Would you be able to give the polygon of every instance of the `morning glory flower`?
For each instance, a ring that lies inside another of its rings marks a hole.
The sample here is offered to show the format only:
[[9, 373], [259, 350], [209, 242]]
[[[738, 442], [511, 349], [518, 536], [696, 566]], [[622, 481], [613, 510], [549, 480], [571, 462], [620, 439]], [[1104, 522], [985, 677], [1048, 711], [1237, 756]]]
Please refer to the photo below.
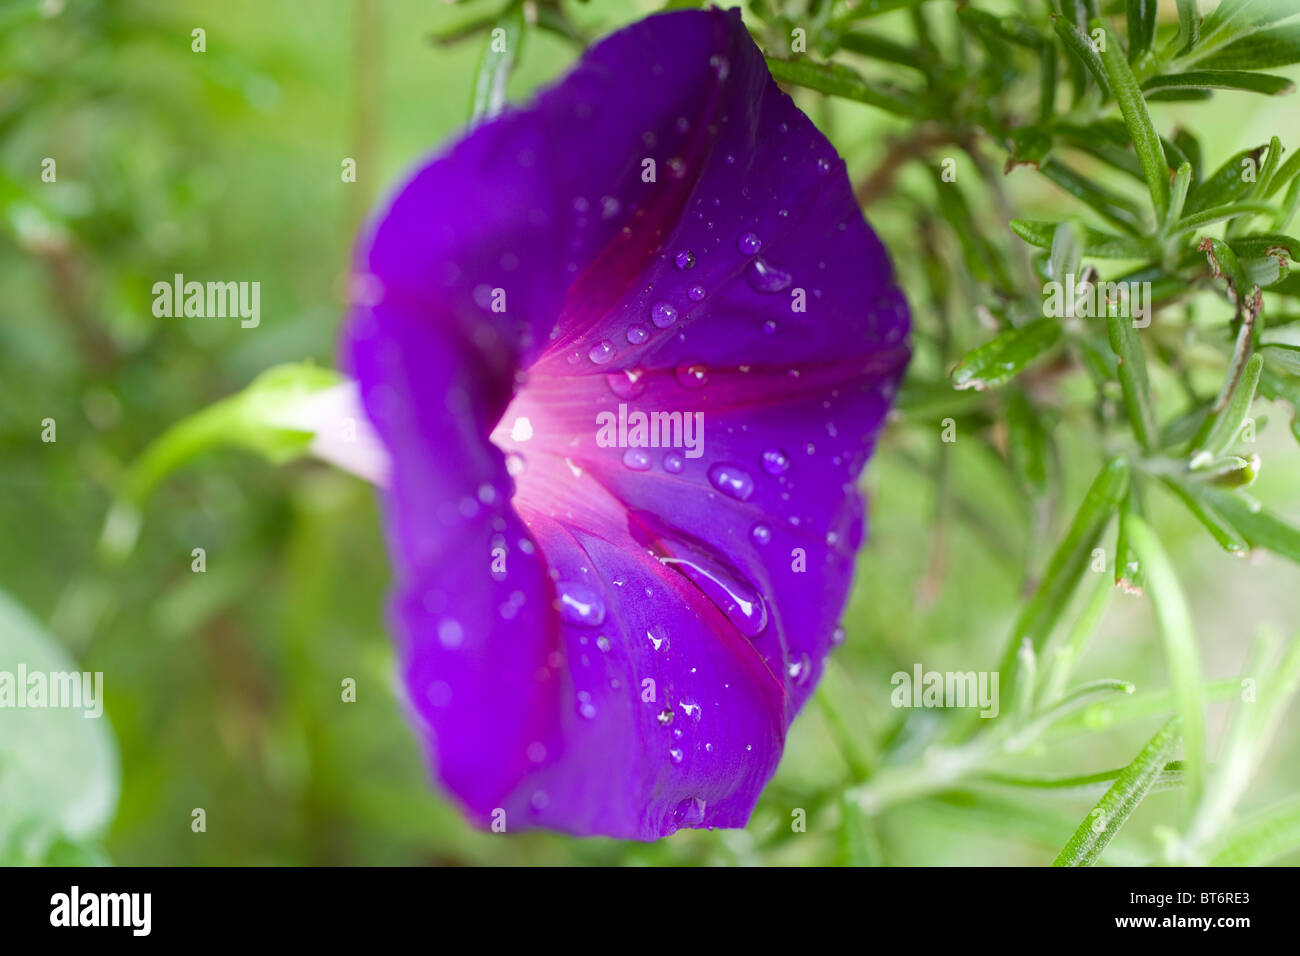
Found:
[[780, 758], [787, 730], [817, 682], [836, 637], [865, 523], [857, 483], [907, 363], [908, 312], [883, 247], [864, 221], [837, 152], [772, 79], [737, 10], [653, 15], [594, 46], [561, 83], [476, 129], [415, 172], [373, 221], [358, 254], [343, 354], [387, 456], [384, 504], [395, 581], [390, 616], [413, 720], [444, 786], [474, 822], [510, 830], [539, 826], [577, 833], [652, 840], [684, 827], [743, 827]]

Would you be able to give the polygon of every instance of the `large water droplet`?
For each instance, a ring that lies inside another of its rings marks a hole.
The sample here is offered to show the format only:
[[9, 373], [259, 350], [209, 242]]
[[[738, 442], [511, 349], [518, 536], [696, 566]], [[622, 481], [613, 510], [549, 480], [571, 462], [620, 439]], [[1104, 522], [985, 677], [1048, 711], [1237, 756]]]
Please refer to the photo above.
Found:
[[675, 372], [677, 380], [684, 388], [693, 389], [700, 389], [707, 385], [710, 379], [710, 373], [708, 367], [702, 363], [690, 362], [679, 365]]
[[674, 820], [680, 826], [695, 826], [703, 822], [706, 808], [706, 801], [698, 797], [691, 797], [680, 802], [674, 811]]
[[651, 308], [651, 319], [655, 326], [662, 329], [671, 326], [678, 319], [678, 310], [668, 302], [661, 301], [653, 304]]
[[651, 465], [650, 455], [643, 448], [628, 448], [623, 455], [623, 462], [625, 466], [634, 471], [646, 471], [650, 469]]
[[637, 397], [645, 391], [647, 383], [647, 379], [645, 371], [641, 369], [628, 369], [609, 373], [606, 377], [607, 384], [612, 392], [621, 399], [632, 399]]
[[755, 589], [746, 583], [739, 573], [725, 569], [720, 563], [699, 555], [689, 556], [663, 556], [658, 560], [686, 576], [728, 619], [745, 637], [756, 638], [765, 630], [768, 619], [766, 605]]
[[737, 241], [737, 247], [740, 252], [745, 255], [753, 255], [759, 252], [762, 247], [762, 243], [759, 237], [753, 231], [747, 231], [740, 236]]
[[713, 465], [709, 470], [709, 478], [714, 487], [725, 494], [742, 501], [746, 500], [752, 495], [754, 488], [753, 479], [745, 470], [734, 464], [720, 462]]
[[744, 271], [746, 281], [755, 291], [766, 294], [771, 294], [779, 292], [789, 287], [792, 281], [792, 276], [788, 273], [771, 266], [761, 259], [754, 259], [748, 263]]
[[562, 616], [569, 622], [587, 627], [596, 627], [603, 623], [606, 613], [604, 601], [594, 589], [582, 582], [566, 581], [557, 584], [558, 600]]
[[615, 349], [613, 343], [608, 340], [603, 340], [591, 346], [588, 355], [592, 362], [599, 365], [608, 363], [614, 357]]
[[682, 270], [686, 270], [694, 267], [696, 263], [696, 258], [693, 252], [687, 250], [683, 250], [676, 253], [674, 259], [674, 263], [677, 269]]

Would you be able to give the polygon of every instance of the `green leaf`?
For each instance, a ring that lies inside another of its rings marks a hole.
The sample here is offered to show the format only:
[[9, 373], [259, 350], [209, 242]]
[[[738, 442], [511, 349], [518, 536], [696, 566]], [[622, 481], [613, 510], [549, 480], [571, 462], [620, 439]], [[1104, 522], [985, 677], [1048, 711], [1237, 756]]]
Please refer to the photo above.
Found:
[[[93, 703], [83, 696], [80, 707], [15, 707], [11, 702], [0, 710], [0, 865], [43, 859], [61, 841], [84, 843], [102, 836], [115, 814], [120, 791], [120, 767], [116, 743], [103, 708], [105, 694], [112, 700], [112, 686], [105, 692], [102, 677], [86, 682], [68, 653], [43, 627], [5, 593], [0, 590], [0, 671], [14, 676], [14, 693], [26, 695], [32, 677], [39, 674], [48, 689], [70, 686], [54, 675], [76, 675], [76, 689], [95, 698]], [[23, 685], [17, 683], [21, 675], [26, 675]]]
[[1144, 352], [1130, 318], [1116, 314], [1119, 310], [1107, 309], [1106, 322], [1109, 342], [1118, 362], [1118, 374], [1127, 411], [1136, 438], [1144, 450], [1151, 451], [1157, 446], [1158, 431], [1150, 389]]
[[805, 59], [789, 60], [768, 56], [767, 63], [772, 75], [778, 82], [801, 86], [827, 94], [868, 104], [894, 114], [916, 118], [923, 117], [926, 111], [914, 95], [895, 87], [870, 84], [853, 70], [840, 64], [820, 64]]
[[1287, 78], [1268, 74], [1221, 70], [1217, 71], [1205, 70], [1174, 74], [1151, 76], [1142, 83], [1143, 91], [1149, 93], [1172, 89], [1222, 89], [1246, 91], [1269, 95], [1291, 94], [1295, 91], [1295, 84]]
[[1136, 63], [1139, 58], [1150, 49], [1155, 36], [1158, 5], [1157, 0], [1126, 0], [1126, 17], [1128, 41], [1128, 63]]
[[1127, 490], [1130, 474], [1130, 465], [1124, 458], [1114, 458], [1102, 468], [1086, 493], [1070, 527], [1053, 554], [1033, 596], [1023, 607], [1013, 627], [1011, 638], [1001, 660], [999, 671], [1002, 675], [1002, 692], [1007, 692], [1012, 682], [1019, 648], [1027, 638], [1036, 652], [1040, 652], [1087, 568], [1094, 548]]
[[1300, 24], [1292, 24], [1254, 33], [1235, 41], [1213, 55], [1198, 61], [1198, 66], [1208, 69], [1223, 70], [1243, 70], [1276, 68], [1300, 62]]
[[1192, 493], [1184, 483], [1171, 478], [1165, 478], [1163, 483], [1184, 505], [1192, 515], [1211, 535], [1223, 550], [1238, 556], [1242, 556], [1249, 551], [1249, 545], [1237, 531], [1210, 507]]
[[1173, 235], [1201, 228], [1212, 223], [1248, 214], [1268, 214], [1276, 212], [1276, 208], [1264, 202], [1250, 201], [1240, 201], [1223, 206], [1207, 208], [1185, 216], [1175, 224], [1171, 231]]
[[1080, 174], [1054, 157], [1050, 157], [1039, 165], [1039, 172], [1054, 183], [1113, 222], [1131, 232], [1140, 234], [1146, 232], [1142, 217], [1135, 204], [1125, 197], [1101, 186], [1087, 177]]
[[1208, 849], [1210, 864], [1214, 866], [1237, 867], [1266, 865], [1281, 857], [1300, 850], [1300, 796], [1293, 796], [1280, 803], [1247, 818], [1212, 842]]
[[1007, 392], [1006, 419], [1008, 433], [1007, 443], [1009, 457], [1022, 489], [1034, 495], [1042, 495], [1047, 489], [1047, 434], [1031, 402], [1020, 389], [1012, 389]]
[[1129, 493], [1120, 504], [1114, 575], [1114, 585], [1129, 594], [1140, 595], [1145, 587], [1145, 578], [1139, 557], [1133, 550], [1129, 538], [1129, 528], [1132, 517], [1141, 515], [1137, 493], [1137, 486], [1135, 482], [1130, 485]]
[[1053, 26], [1068, 52], [1091, 73], [1101, 89], [1104, 97], [1110, 95], [1110, 84], [1107, 72], [1089, 37], [1076, 25], [1060, 18], [1054, 18]]
[[1061, 336], [1061, 322], [1055, 318], [1045, 317], [1033, 321], [1021, 327], [1008, 330], [989, 342], [968, 353], [950, 375], [955, 388], [981, 390], [1001, 385], [1009, 381], [1053, 347]]
[[1145, 522], [1140, 517], [1132, 516], [1129, 523], [1129, 538], [1147, 576], [1148, 588], [1162, 636], [1167, 664], [1171, 675], [1182, 725], [1190, 804], [1195, 805], [1202, 793], [1205, 770], [1205, 699], [1198, 653], [1189, 610], [1175, 572], [1163, 547]]
[[[1145, 174], [1154, 209], [1158, 220], [1164, 219], [1169, 203], [1169, 170], [1161, 141], [1148, 112], [1140, 89], [1115, 37], [1107, 29], [1105, 49], [1099, 54]], [[1100, 20], [1093, 20], [1093, 29], [1104, 28]]]
[[1186, 213], [1193, 213], [1206, 208], [1226, 205], [1246, 195], [1254, 187], [1254, 182], [1244, 179], [1244, 173], [1248, 167], [1257, 170], [1260, 158], [1266, 150], [1266, 145], [1239, 151], [1231, 157], [1205, 180], [1194, 183], [1187, 200]]
[[1250, 411], [1262, 372], [1263, 357], [1256, 353], [1247, 362], [1237, 380], [1227, 404], [1219, 413], [1209, 415], [1193, 443], [1193, 461], [1191, 467], [1198, 468], [1197, 459], [1203, 457], [1205, 461], [1223, 455], [1235, 440]]
[[1232, 525], [1252, 547], [1261, 547], [1300, 564], [1300, 530], [1262, 508], [1254, 507], [1237, 494], [1211, 487], [1197, 485], [1196, 492]]
[[1133, 761], [1123, 771], [1075, 831], [1054, 862], [1053, 866], [1090, 866], [1096, 863], [1105, 849], [1162, 774], [1177, 745], [1179, 737], [1178, 718], [1172, 718], [1151, 739]]
[[[1121, 236], [1076, 224], [1076, 228], [1083, 246], [1085, 257], [1101, 259], [1135, 259], [1148, 257], [1156, 251], [1154, 244], [1147, 238]], [[1051, 248], [1055, 231], [1060, 223], [1040, 220], [1015, 219], [1010, 221], [1010, 228], [1025, 242], [1041, 248]]]
[[524, 11], [522, 2], [511, 2], [501, 14], [487, 39], [474, 79], [470, 113], [470, 127], [476, 126], [500, 113], [506, 103], [506, 86], [509, 76], [521, 53], [525, 29]]

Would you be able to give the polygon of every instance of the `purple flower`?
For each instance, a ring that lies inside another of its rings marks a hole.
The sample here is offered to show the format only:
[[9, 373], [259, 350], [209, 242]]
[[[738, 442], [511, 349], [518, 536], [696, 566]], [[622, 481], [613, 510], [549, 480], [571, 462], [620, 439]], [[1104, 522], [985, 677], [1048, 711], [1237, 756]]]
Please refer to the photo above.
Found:
[[396, 585], [391, 612], [410, 708], [441, 779], [474, 820], [650, 840], [684, 827], [743, 826], [780, 757], [786, 730], [814, 688], [836, 635], [865, 521], [855, 481], [867, 461], [908, 359], [908, 313], [882, 246], [863, 220], [835, 150], [774, 83], [737, 10], [653, 15], [593, 47], [561, 84], [481, 127], [417, 171], [373, 225], [357, 261], [357, 295], [343, 345], [368, 413], [392, 459], [385, 503]]

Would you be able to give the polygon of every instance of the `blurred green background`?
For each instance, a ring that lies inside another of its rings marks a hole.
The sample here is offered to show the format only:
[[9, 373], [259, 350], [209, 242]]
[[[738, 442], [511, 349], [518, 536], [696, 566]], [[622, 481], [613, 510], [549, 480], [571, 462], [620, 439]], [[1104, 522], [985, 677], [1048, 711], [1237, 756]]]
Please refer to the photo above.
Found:
[[[0, 587], [33, 618], [0, 603], [0, 626], [104, 674], [108, 717], [95, 731], [66, 720], [37, 742], [0, 710], [0, 860], [136, 864], [827, 863], [844, 859], [839, 796], [851, 776], [844, 749], [891, 735], [902, 754], [938, 716], [891, 709], [889, 675], [900, 669], [989, 670], [1001, 649], [1028, 575], [1043, 560], [1043, 535], [992, 447], [972, 440], [940, 447], [937, 429], [891, 429], [866, 476], [873, 518], [840, 648], [820, 696], [794, 726], [780, 770], [746, 831], [685, 832], [651, 846], [532, 833], [501, 836], [473, 832], [435, 789], [400, 710], [382, 612], [389, 573], [373, 493], [364, 483], [313, 462], [275, 468], [243, 452], [215, 452], [170, 478], [148, 503], [138, 547], [120, 568], [100, 562], [96, 547], [112, 491], [128, 463], [170, 424], [245, 386], [261, 369], [289, 360], [332, 365], [345, 263], [360, 217], [421, 157], [463, 128], [483, 38], [442, 45], [431, 37], [497, 8], [481, 0], [455, 6], [418, 0], [16, 2], [0, 2]], [[1097, 795], [1033, 796], [967, 790], [913, 801], [881, 817], [877, 837], [890, 864], [1049, 863]], [[1265, 553], [1244, 562], [1225, 556], [1185, 513], [1156, 501], [1153, 522], [1177, 560], [1211, 679], [1241, 674], [1255, 630], [1268, 622], [1288, 634], [1300, 618], [1296, 568]], [[1295, 101], [1226, 93], [1210, 103], [1160, 105], [1156, 122], [1194, 114], [1212, 168], [1238, 148], [1297, 133]], [[1116, 594], [1078, 676], [1129, 678], [1143, 691], [1168, 685], [1149, 604]], [[227, 319], [155, 319], [150, 286], [178, 271], [192, 279], [260, 280], [262, 323], [254, 330]], [[1160, 722], [1159, 716], [1107, 728], [1103, 710], [1084, 731], [1028, 754], [1023, 766], [1066, 775], [1125, 765]], [[893, 123], [865, 106], [806, 102], [860, 177], [880, 163]], [[928, 292], [918, 252], [916, 206], [887, 194], [867, 212], [894, 252], [924, 333]], [[1300, 454], [1278, 408], [1259, 435], [1265, 466], [1255, 495], [1295, 520]], [[1246, 806], [1261, 806], [1300, 789], [1300, 742], [1294, 707]], [[532, 31], [509, 89], [513, 100], [560, 74], [576, 49], [553, 34]], [[1106, 859], [1122, 863], [1152, 843], [1151, 829], [1175, 813], [1177, 793], [1158, 793], [1145, 803]], [[1068, 420], [1061, 425], [1063, 502], [1077, 502], [1098, 464], [1094, 449], [1072, 440]], [[663, 4], [595, 1], [565, 7], [592, 37]], [[1015, 209], [1059, 213], [1062, 194], [1019, 169], [1005, 179]], [[26, 747], [65, 783], [63, 800], [33, 801], [12, 754]], [[939, 454], [951, 455], [942, 507], [931, 480]], [[1212, 754], [1227, 706], [1215, 704], [1210, 722]], [[790, 832], [792, 808], [808, 810], [807, 833]], [[357, 159], [358, 182], [340, 182], [340, 162]], [[357, 680], [357, 702], [340, 702], [340, 681]], [[206, 549], [207, 572], [191, 573], [191, 549]], [[43, 158], [57, 160], [57, 182], [40, 180]], [[57, 421], [57, 443], [39, 440], [45, 418]], [[193, 28], [206, 30], [206, 53], [191, 52]], [[960, 259], [951, 251], [941, 266], [959, 282]], [[206, 833], [191, 831], [193, 809], [206, 810]]]

